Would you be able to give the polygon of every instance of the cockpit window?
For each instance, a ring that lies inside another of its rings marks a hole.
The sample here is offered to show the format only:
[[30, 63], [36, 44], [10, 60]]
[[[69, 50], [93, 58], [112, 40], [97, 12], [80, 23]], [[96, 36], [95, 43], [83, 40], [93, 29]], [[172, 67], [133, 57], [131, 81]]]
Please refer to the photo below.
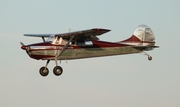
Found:
[[53, 35], [52, 35], [45, 41], [51, 42], [55, 40], [55, 36]]
[[[64, 45], [68, 42], [62, 38], [63, 37], [57, 36], [52, 35], [45, 41], [50, 42], [53, 44], [60, 45]], [[92, 41], [78, 40], [76, 41], [71, 41], [70, 44], [73, 45], [84, 46], [88, 46], [93, 45]]]
[[65, 39], [64, 41], [62, 37], [58, 36], [51, 35], [47, 40], [47, 41], [53, 43], [51, 44], [61, 45], [65, 45], [66, 43]]

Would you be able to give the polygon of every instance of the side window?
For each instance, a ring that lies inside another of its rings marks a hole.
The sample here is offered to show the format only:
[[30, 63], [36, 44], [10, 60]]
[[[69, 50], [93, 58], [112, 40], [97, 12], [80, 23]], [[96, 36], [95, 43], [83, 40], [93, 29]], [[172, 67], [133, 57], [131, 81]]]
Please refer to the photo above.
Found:
[[89, 46], [93, 45], [92, 41], [79, 41], [78, 40], [77, 45], [82, 46]]
[[89, 46], [94, 44], [91, 42], [93, 41], [85, 41], [85, 45]]

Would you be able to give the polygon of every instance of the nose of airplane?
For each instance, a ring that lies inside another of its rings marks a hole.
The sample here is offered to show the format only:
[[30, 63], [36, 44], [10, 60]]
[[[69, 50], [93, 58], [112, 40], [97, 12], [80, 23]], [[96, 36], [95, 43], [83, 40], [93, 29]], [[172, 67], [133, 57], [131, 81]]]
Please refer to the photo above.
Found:
[[27, 48], [27, 46], [22, 46], [21, 49], [26, 50]]

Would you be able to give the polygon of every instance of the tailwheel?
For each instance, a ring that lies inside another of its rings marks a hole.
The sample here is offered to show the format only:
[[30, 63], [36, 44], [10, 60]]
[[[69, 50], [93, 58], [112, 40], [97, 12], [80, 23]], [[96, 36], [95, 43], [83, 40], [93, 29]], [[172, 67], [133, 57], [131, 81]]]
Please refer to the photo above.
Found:
[[54, 66], [53, 72], [56, 76], [60, 76], [63, 72], [63, 71], [62, 67], [58, 66], [56, 66], [55, 68]]
[[148, 60], [151, 61], [152, 59], [152, 57], [150, 56], [148, 56]]
[[46, 76], [50, 73], [49, 72], [48, 68], [44, 67], [41, 67], [39, 71], [39, 72], [41, 75], [42, 76]]
[[144, 51], [142, 51], [144, 54], [148, 56], [148, 60], [151, 61], [152, 59], [152, 57]]

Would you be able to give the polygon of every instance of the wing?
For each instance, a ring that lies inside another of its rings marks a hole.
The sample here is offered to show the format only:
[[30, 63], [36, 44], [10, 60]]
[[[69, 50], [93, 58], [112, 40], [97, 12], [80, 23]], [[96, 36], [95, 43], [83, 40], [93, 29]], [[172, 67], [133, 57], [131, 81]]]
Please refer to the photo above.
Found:
[[24, 34], [24, 36], [35, 37], [49, 37], [54, 34]]
[[42, 37], [43, 41], [45, 41], [45, 40], [44, 38], [52, 36], [52, 35], [56, 37], [62, 37], [64, 40], [69, 41], [72, 36], [74, 35], [73, 39], [70, 41], [82, 41], [95, 40], [99, 40], [99, 38], [97, 36], [101, 35], [110, 31], [111, 30], [98, 28], [94, 28], [92, 29], [91, 29], [79, 31], [72, 32], [59, 34], [24, 34], [24, 36], [35, 37]]
[[24, 36], [35, 37], [41, 37], [43, 41], [44, 42], [45, 42], [45, 38], [47, 38], [51, 36], [53, 34], [24, 34]]
[[97, 36], [101, 35], [110, 31], [111, 30], [105, 29], [96, 28], [92, 29], [86, 30], [71, 32], [62, 34], [55, 34], [55, 36], [57, 36], [61, 37], [66, 40], [69, 40], [72, 36], [73, 34], [74, 36], [74, 37], [72, 41], [75, 41], [80, 40], [78, 41], [85, 40], [99, 40], [99, 38]]
[[64, 39], [65, 39], [69, 40], [72, 35], [75, 35], [75, 38], [73, 39], [78, 38], [83, 38], [81, 39], [85, 38], [89, 38], [89, 39], [94, 37], [95, 39], [97, 35], [98, 36], [101, 35], [110, 31], [111, 30], [106, 29], [96, 28], [92, 29], [91, 29], [79, 31], [72, 32], [59, 34], [24, 34], [24, 36], [35, 37], [49, 37], [53, 35], [55, 36], [59, 36], [63, 38]]

